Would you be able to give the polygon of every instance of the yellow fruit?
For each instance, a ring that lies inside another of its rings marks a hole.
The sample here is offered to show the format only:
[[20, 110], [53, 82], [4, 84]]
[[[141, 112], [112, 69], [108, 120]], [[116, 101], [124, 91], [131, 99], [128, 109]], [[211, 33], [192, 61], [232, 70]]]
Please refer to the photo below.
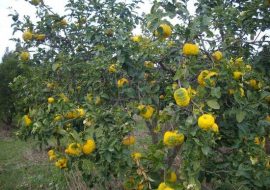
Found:
[[57, 122], [63, 119], [64, 118], [60, 115], [56, 115], [54, 118], [54, 122]]
[[270, 116], [269, 114], [266, 118], [267, 121], [270, 122]]
[[60, 168], [60, 169], [68, 167], [67, 166], [67, 159], [66, 158], [62, 158], [60, 159], [55, 162], [55, 166]]
[[168, 181], [172, 183], [175, 183], [177, 180], [177, 176], [175, 172], [170, 172], [169, 174]]
[[201, 129], [206, 130], [211, 129], [211, 128], [215, 123], [215, 118], [210, 114], [203, 114], [203, 115], [199, 117], [198, 121], [198, 125]]
[[162, 29], [162, 33], [159, 33], [157, 29], [155, 32], [155, 35], [159, 37], [165, 38], [169, 37], [172, 33], [172, 30], [170, 26], [166, 24], [162, 24], [158, 27]]
[[100, 105], [102, 101], [100, 96], [97, 96], [95, 99], [95, 105]]
[[134, 144], [136, 140], [134, 136], [128, 136], [124, 137], [124, 139], [122, 140], [122, 144], [129, 146], [129, 145], [133, 145]]
[[137, 36], [132, 36], [131, 39], [132, 41], [137, 43], [141, 41], [142, 40], [142, 36], [140, 35], [135, 35]]
[[144, 64], [145, 67], [148, 68], [153, 68], [154, 67], [154, 63], [150, 61], [145, 61]]
[[198, 83], [202, 86], [205, 86], [205, 81], [204, 80], [206, 76], [211, 72], [207, 70], [203, 70], [203, 72], [202, 70], [197, 79]]
[[61, 98], [65, 103], [68, 102], [69, 102], [69, 98], [63, 93], [59, 94], [59, 95]]
[[157, 190], [174, 190], [174, 189], [168, 186], [163, 182], [161, 183], [160, 183]]
[[263, 147], [265, 147], [265, 137], [259, 138], [261, 137], [255, 137], [254, 142], [255, 144], [260, 145]]
[[55, 99], [53, 97], [49, 97], [48, 100], [49, 105], [50, 104], [54, 103]]
[[250, 65], [246, 65], [246, 67], [245, 67], [247, 71], [251, 71], [252, 70], [252, 66]]
[[175, 81], [172, 85], [172, 89], [175, 91], [178, 87], [178, 85]]
[[169, 131], [165, 132], [163, 139], [163, 143], [169, 147], [172, 147], [180, 145], [184, 142], [184, 135], [181, 133], [176, 132], [178, 131]]
[[62, 19], [60, 22], [61, 25], [65, 27], [65, 25], [66, 27], [68, 23], [67, 23], [66, 19]]
[[143, 105], [139, 105], [138, 108], [140, 111], [140, 115], [145, 119], [150, 119], [152, 116], [155, 110], [152, 106], [148, 105], [147, 106]]
[[52, 149], [48, 151], [48, 156], [56, 155], [55, 154], [54, 149], [53, 151]]
[[76, 109], [78, 117], [84, 117], [85, 115], [86, 114], [84, 109], [83, 108], [80, 108]]
[[108, 69], [109, 72], [111, 73], [115, 73], [117, 71], [116, 66], [116, 64], [111, 64]]
[[174, 98], [176, 102], [176, 104], [180, 106], [180, 107], [184, 107], [189, 105], [190, 101], [190, 97], [188, 91], [184, 88], [181, 88], [177, 89], [174, 93]]
[[199, 53], [199, 49], [198, 45], [190, 43], [185, 43], [183, 47], [183, 54], [187, 56], [190, 55], [198, 55]]
[[46, 85], [48, 89], [53, 89], [55, 85], [53, 84], [55, 83], [47, 83]]
[[235, 92], [235, 90], [233, 89], [228, 89], [228, 93], [229, 95], [233, 95]]
[[24, 115], [23, 119], [24, 123], [24, 125], [28, 127], [29, 126], [32, 124], [32, 120], [31, 119], [28, 115]]
[[31, 4], [36, 6], [40, 4], [39, 3], [42, 1], [40, 0], [31, 0]]
[[262, 86], [260, 82], [259, 82], [254, 79], [250, 79], [248, 82], [249, 86], [256, 90], [260, 89], [261, 87]]
[[22, 34], [24, 35], [22, 36], [24, 41], [28, 41], [32, 40], [33, 36], [33, 35], [30, 31], [26, 31]]
[[51, 155], [53, 156], [49, 156], [49, 160], [52, 161], [56, 159], [57, 158], [56, 155]]
[[[270, 169], [270, 161], [269, 159], [266, 163], [266, 168], [269, 169]], [[269, 3], [270, 5], [270, 0]]]
[[77, 143], [71, 143], [71, 145], [70, 143], [66, 149], [65, 148], [65, 153], [70, 155], [77, 156], [81, 153], [82, 149], [81, 151], [81, 145]]
[[210, 85], [213, 86], [217, 83], [216, 82], [212, 77], [214, 77], [218, 75], [218, 73], [210, 71], [204, 79], [204, 81], [210, 80], [208, 81], [210, 81]]
[[129, 83], [129, 82], [126, 78], [122, 78], [118, 80], [117, 83], [118, 88], [122, 88], [124, 85]]
[[235, 71], [234, 73], [233, 71], [233, 77], [235, 80], [239, 80], [243, 75], [243, 73], [239, 71]]
[[20, 59], [24, 62], [28, 61], [30, 59], [30, 55], [29, 52], [22, 52], [20, 55]]
[[86, 143], [83, 145], [82, 150], [84, 154], [89, 155], [90, 154], [94, 151], [96, 147], [95, 143], [93, 139], [88, 139]]
[[239, 88], [241, 98], [242, 97], [246, 96], [245, 95], [245, 92], [243, 88]]
[[142, 155], [140, 152], [133, 152], [131, 155], [132, 159], [135, 161], [137, 161], [141, 159]]
[[165, 96], [164, 95], [160, 95], [159, 98], [160, 100], [164, 100]]
[[139, 185], [138, 183], [137, 190], [143, 190], [144, 186], [144, 184], [140, 183]]
[[45, 34], [35, 34], [34, 37], [36, 40], [41, 41], [45, 40], [46, 36]]
[[235, 61], [235, 64], [238, 66], [240, 66], [244, 63], [243, 58], [244, 57], [239, 57], [241, 58], [237, 58]]
[[213, 53], [212, 56], [214, 59], [214, 60], [219, 61], [221, 60], [223, 56], [222, 52], [218, 51], [217, 51]]
[[211, 126], [211, 130], [215, 133], [218, 133], [219, 131], [219, 126], [215, 123]]

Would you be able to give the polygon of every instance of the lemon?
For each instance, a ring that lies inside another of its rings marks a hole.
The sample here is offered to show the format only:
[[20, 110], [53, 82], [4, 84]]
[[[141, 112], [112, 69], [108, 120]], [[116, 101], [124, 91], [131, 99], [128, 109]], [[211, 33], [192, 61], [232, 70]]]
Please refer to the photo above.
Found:
[[168, 181], [172, 183], [175, 183], [177, 180], [177, 176], [175, 172], [170, 172], [169, 174]]
[[108, 69], [109, 72], [111, 73], [115, 73], [117, 71], [116, 66], [116, 64], [111, 64]]
[[198, 82], [201, 86], [205, 86], [205, 81], [204, 80], [206, 76], [211, 72], [207, 70], [202, 70], [204, 71], [201, 71], [197, 79]]
[[215, 133], [218, 133], [219, 131], [219, 126], [215, 123], [211, 126], [211, 130]]
[[198, 121], [198, 125], [201, 129], [206, 130], [210, 129], [215, 123], [215, 121], [214, 117], [210, 114], [203, 114], [203, 115], [199, 117]]
[[22, 36], [24, 41], [28, 41], [32, 40], [33, 36], [33, 34], [29, 31], [25, 31]]
[[143, 105], [139, 105], [138, 108], [140, 111], [140, 115], [145, 119], [150, 119], [152, 116], [155, 110], [152, 106], [148, 105], [147, 106]]
[[135, 161], [137, 161], [141, 159], [142, 155], [140, 152], [133, 152], [131, 155], [132, 159]]
[[190, 101], [190, 97], [188, 91], [184, 88], [181, 88], [177, 89], [174, 93], [174, 98], [176, 102], [176, 104], [180, 106], [180, 107], [184, 107], [189, 105]]
[[199, 49], [198, 45], [190, 43], [185, 43], [183, 47], [183, 54], [187, 56], [192, 55], [198, 55], [199, 53]]
[[214, 59], [214, 60], [219, 61], [221, 60], [223, 56], [222, 52], [218, 51], [217, 51], [213, 53], [212, 56]]
[[55, 99], [53, 97], [49, 97], [48, 99], [48, 103], [51, 104], [55, 102]]
[[129, 82], [126, 78], [122, 78], [118, 80], [117, 83], [118, 88], [122, 88], [124, 85], [129, 83]]
[[81, 145], [77, 143], [71, 143], [71, 145], [70, 143], [66, 149], [65, 148], [65, 153], [71, 155], [78, 156], [81, 152]]
[[23, 120], [26, 127], [27, 125], [27, 127], [31, 125], [32, 123], [32, 121], [30, 117], [28, 116], [30, 115], [24, 115]]
[[86, 143], [83, 145], [82, 150], [84, 154], [89, 155], [90, 154], [95, 150], [96, 146], [95, 141], [92, 139], [88, 139]]
[[239, 71], [235, 71], [234, 73], [233, 71], [233, 77], [235, 80], [239, 80], [243, 75], [243, 73]]
[[25, 62], [29, 61], [30, 57], [30, 56], [29, 52], [22, 52], [20, 55], [20, 59], [24, 62]]
[[60, 159], [55, 162], [55, 166], [60, 168], [60, 169], [68, 167], [67, 166], [67, 159], [66, 158], [62, 158]]
[[184, 142], [184, 135], [181, 133], [176, 132], [178, 131], [166, 131], [163, 138], [163, 143], [169, 147], [172, 147], [180, 145]]
[[170, 35], [171, 37], [172, 31], [171, 27], [167, 24], [162, 24], [158, 27], [162, 29], [162, 34], [160, 33], [156, 30], [155, 33], [156, 36], [164, 38], [168, 38]]
[[133, 145], [134, 144], [136, 140], [134, 136], [130, 135], [132, 136], [128, 136], [124, 137], [123, 141], [122, 139], [122, 144], [129, 146], [129, 145]]

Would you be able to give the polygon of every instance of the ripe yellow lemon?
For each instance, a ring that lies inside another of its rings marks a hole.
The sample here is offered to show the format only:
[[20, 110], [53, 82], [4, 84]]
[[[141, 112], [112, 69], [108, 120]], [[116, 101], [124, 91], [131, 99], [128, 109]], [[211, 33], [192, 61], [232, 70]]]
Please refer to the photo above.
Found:
[[174, 98], [176, 102], [176, 104], [180, 106], [180, 107], [184, 107], [189, 105], [190, 101], [190, 97], [188, 91], [184, 88], [181, 88], [177, 89], [174, 93]]
[[24, 41], [28, 41], [32, 40], [33, 36], [33, 34], [29, 31], [25, 31], [22, 36]]
[[24, 62], [25, 62], [29, 61], [30, 57], [30, 56], [29, 52], [22, 52], [20, 55], [20, 59]]
[[157, 29], [155, 32], [155, 35], [159, 37], [166, 38], [168, 38], [170, 35], [171, 37], [172, 31], [171, 27], [167, 24], [162, 24], [159, 26], [162, 30], [162, 33], [159, 33]]
[[206, 130], [210, 129], [215, 123], [215, 118], [210, 114], [204, 114], [200, 116], [198, 120], [198, 125], [201, 129]]
[[199, 49], [198, 45], [190, 43], [185, 43], [183, 47], [183, 54], [187, 56], [192, 55], [198, 55], [199, 53]]
[[214, 60], [219, 61], [221, 60], [223, 56], [222, 52], [218, 51], [217, 51], [213, 53], [212, 56], [214, 59]]
[[50, 104], [54, 103], [55, 99], [53, 97], [49, 97], [48, 100], [49, 105]]
[[89, 155], [90, 154], [95, 150], [96, 146], [95, 141], [92, 139], [88, 139], [86, 143], [83, 145], [82, 150], [84, 154]]

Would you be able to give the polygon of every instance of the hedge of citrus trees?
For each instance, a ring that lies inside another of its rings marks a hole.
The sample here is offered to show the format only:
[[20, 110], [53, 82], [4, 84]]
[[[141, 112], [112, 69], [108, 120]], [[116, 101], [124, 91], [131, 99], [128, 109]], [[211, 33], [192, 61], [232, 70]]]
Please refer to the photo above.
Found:
[[[186, 0], [172, 0], [152, 1], [151, 13], [141, 15], [137, 13], [141, 0], [120, 1], [110, 0], [68, 0], [66, 7], [66, 16], [56, 13], [41, 0], [28, 0], [36, 9], [37, 22], [32, 21], [28, 16], [12, 15], [14, 31], [22, 34], [22, 39], [13, 39], [20, 43], [18, 54], [19, 64], [28, 72], [15, 78], [11, 88], [17, 92], [16, 107], [21, 113], [20, 129], [16, 135], [26, 140], [31, 137], [38, 139], [41, 144], [47, 144], [54, 139], [54, 147], [48, 152], [49, 160], [62, 171], [79, 170], [88, 186], [100, 189], [156, 189], [160, 190], [185, 189], [268, 189], [270, 184], [269, 128], [270, 124], [269, 47], [270, 1], [198, 0], [195, 5], [197, 10], [193, 15], [188, 12]], [[139, 25], [142, 30], [142, 35], [134, 35], [133, 30]]]

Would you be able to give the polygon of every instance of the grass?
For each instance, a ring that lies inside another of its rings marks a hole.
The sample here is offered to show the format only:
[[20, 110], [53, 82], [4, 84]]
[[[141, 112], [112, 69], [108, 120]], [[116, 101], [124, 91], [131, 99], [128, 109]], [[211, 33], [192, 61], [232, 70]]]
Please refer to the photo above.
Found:
[[17, 139], [13, 136], [9, 137], [0, 138], [0, 189], [6, 190], [23, 189], [36, 189], [67, 189], [66, 184], [64, 173], [49, 162], [45, 151], [39, 151], [35, 146], [35, 142], [24, 142]]

